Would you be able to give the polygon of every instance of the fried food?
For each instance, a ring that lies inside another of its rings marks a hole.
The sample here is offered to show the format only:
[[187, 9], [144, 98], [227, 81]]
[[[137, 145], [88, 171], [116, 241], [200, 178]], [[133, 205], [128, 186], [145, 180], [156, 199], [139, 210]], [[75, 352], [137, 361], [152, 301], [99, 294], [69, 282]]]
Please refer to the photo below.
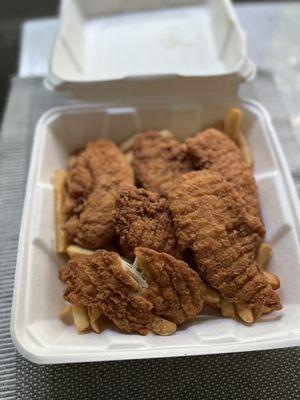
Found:
[[171, 335], [175, 332], [177, 328], [176, 324], [170, 321], [164, 319], [155, 315], [154, 314], [153, 319], [151, 325], [151, 331], [156, 334], [160, 336], [167, 336]]
[[[252, 309], [247, 305], [246, 305], [239, 303], [235, 304], [235, 305], [237, 313], [241, 319], [245, 322], [250, 324], [254, 322], [254, 315]], [[258, 306], [261, 307], [263, 306]]]
[[151, 329], [153, 315], [151, 312], [153, 305], [142, 295], [140, 286], [128, 271], [122, 265], [121, 260], [117, 253], [111, 252], [104, 250], [99, 250], [91, 255], [81, 257], [69, 261], [66, 267], [60, 267], [60, 278], [67, 286], [64, 293], [64, 298], [69, 302], [76, 305], [81, 305], [101, 308], [104, 315], [114, 322], [115, 325], [127, 332], [137, 332], [143, 335], [147, 334]]
[[221, 299], [219, 294], [218, 291], [212, 288], [208, 285], [206, 286], [205, 303], [212, 307], [218, 308], [220, 305]]
[[59, 313], [59, 317], [63, 323], [64, 322], [67, 325], [72, 325], [74, 322], [72, 311], [72, 306], [69, 304], [67, 304]]
[[241, 110], [237, 108], [231, 108], [228, 112], [228, 113], [225, 120], [225, 134], [235, 142], [238, 143], [238, 136], [241, 129], [243, 114]]
[[84, 305], [80, 304], [73, 304], [72, 307], [72, 311], [74, 323], [78, 332], [81, 333], [86, 333], [90, 332], [91, 326], [90, 328], [90, 323], [87, 311], [87, 309]]
[[223, 178], [219, 173], [207, 170], [191, 172], [180, 177], [168, 193], [168, 197], [178, 240], [181, 250], [188, 249], [192, 250], [201, 275], [212, 287], [218, 289], [222, 297], [230, 301], [251, 306], [262, 305], [275, 309], [280, 309], [281, 305], [279, 297], [268, 282], [255, 261], [256, 250], [264, 233], [264, 229], [259, 218], [247, 212], [242, 205], [239, 195], [232, 184]]
[[266, 243], [262, 243], [259, 248], [256, 257], [256, 261], [258, 265], [262, 268], [265, 268], [269, 261], [271, 257], [272, 251], [272, 247], [270, 244]]
[[89, 318], [89, 322], [92, 329], [95, 333], [101, 333], [101, 332], [103, 329], [103, 325], [101, 319], [103, 314], [102, 310], [98, 307], [92, 307], [88, 306], [87, 309], [88, 316]]
[[226, 135], [236, 143], [239, 147], [245, 163], [248, 166], [252, 168], [253, 166], [253, 157], [251, 149], [249, 144], [245, 135], [241, 129], [243, 117], [243, 111], [237, 108], [231, 108], [228, 112], [225, 121], [225, 128], [224, 130]]
[[206, 289], [198, 274], [188, 266], [185, 262], [178, 260], [166, 253], [159, 253], [147, 248], [138, 247], [135, 251], [136, 257], [135, 264], [148, 284], [148, 288], [146, 288], [144, 293], [146, 298], [153, 304], [153, 312], [157, 315], [162, 317], [177, 324], [181, 324], [196, 317], [201, 311], [203, 306]]
[[85, 255], [89, 255], [93, 253], [93, 251], [88, 249], [83, 248], [75, 245], [71, 245], [67, 247], [66, 251], [69, 258], [72, 259]]
[[[252, 323], [260, 319], [262, 315], [272, 311], [272, 309], [265, 307], [260, 305], [253, 307], [239, 303], [235, 304], [235, 312], [231, 311], [233, 310], [232, 302], [231, 304], [224, 303], [224, 299], [220, 298], [219, 292], [207, 285], [207, 289], [205, 299], [205, 303], [211, 307], [216, 308], [220, 308], [222, 315], [226, 317], [231, 315], [233, 319], [236, 314], [246, 323]], [[267, 263], [270, 257], [272, 249], [271, 245], [267, 243], [262, 243], [259, 247], [255, 260], [259, 267], [262, 273], [264, 274], [267, 281], [275, 291], [277, 289], [280, 287], [280, 281], [278, 277], [274, 274], [263, 270]]]
[[147, 191], [141, 188], [129, 187], [122, 190], [116, 202], [116, 220], [115, 224], [117, 237], [118, 237], [124, 256], [130, 260], [134, 260], [134, 252], [136, 247], [140, 246], [145, 247], [161, 252], [168, 253], [175, 256], [178, 255], [176, 239], [174, 228], [167, 200], [157, 193]]
[[239, 193], [248, 212], [256, 216], [260, 215], [257, 191], [255, 180], [252, 173], [252, 169], [244, 162], [241, 152], [235, 143], [231, 140], [223, 133], [214, 129], [207, 129], [207, 130], [195, 136], [186, 140], [186, 144], [189, 152], [194, 159], [195, 166], [200, 169], [205, 169], [217, 172], [219, 173], [235, 186], [236, 189]]
[[56, 238], [56, 249], [57, 253], [65, 253], [68, 245], [68, 241], [65, 232], [62, 228], [64, 224], [66, 219], [64, 211], [65, 192], [66, 174], [65, 170], [56, 170], [54, 176], [54, 182], [55, 204], [55, 216]]
[[236, 316], [234, 303], [227, 300], [226, 298], [222, 297], [220, 303], [221, 311], [222, 315], [226, 318], [235, 318], [235, 316]]
[[254, 161], [252, 151], [249, 143], [244, 133], [240, 131], [238, 134], [238, 136], [237, 143], [239, 147], [244, 161], [246, 165], [252, 169], [253, 167]]
[[115, 211], [114, 206], [119, 191], [123, 185], [128, 185], [133, 184], [133, 171], [123, 155], [113, 142], [105, 139], [101, 139], [97, 141], [88, 143], [87, 147], [78, 155], [71, 158], [68, 164], [68, 173], [66, 185], [66, 189], [67, 195], [65, 203], [65, 212], [67, 216], [67, 220], [64, 226], [65, 233], [70, 242], [89, 249], [95, 249], [110, 246], [114, 238], [115, 231], [114, 226]]
[[147, 131], [139, 134], [136, 138], [133, 149], [133, 160], [132, 164], [137, 182], [141, 186], [145, 189], [163, 194], [167, 191], [169, 186], [173, 184], [174, 179], [184, 173], [191, 171], [193, 167], [191, 160], [187, 152], [186, 145], [173, 138], [162, 136], [159, 131]]

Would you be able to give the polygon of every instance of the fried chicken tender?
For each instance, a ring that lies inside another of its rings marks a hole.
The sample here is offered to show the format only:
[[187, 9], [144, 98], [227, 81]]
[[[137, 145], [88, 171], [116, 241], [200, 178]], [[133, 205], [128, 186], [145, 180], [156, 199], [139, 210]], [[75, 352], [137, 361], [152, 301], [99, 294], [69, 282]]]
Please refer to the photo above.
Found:
[[193, 167], [190, 157], [187, 153], [187, 149], [185, 144], [179, 142], [173, 138], [162, 137], [159, 131], [146, 131], [138, 135], [135, 141], [133, 149], [133, 161], [132, 163], [137, 183], [144, 188], [153, 191], [164, 194], [175, 179], [182, 174], [191, 171]]
[[251, 306], [262, 305], [275, 309], [281, 309], [281, 303], [278, 295], [267, 282], [265, 277], [255, 261], [255, 253], [264, 231], [263, 227], [259, 218], [247, 212], [241, 204], [240, 196], [233, 185], [226, 180], [221, 174], [207, 170], [191, 172], [180, 177], [169, 192], [168, 197], [179, 244], [182, 249], [188, 249], [192, 250], [201, 275], [211, 286], [219, 290], [221, 295], [225, 298], [236, 303], [243, 303]]
[[115, 234], [114, 224], [115, 214], [114, 205], [120, 189], [123, 185], [128, 185], [133, 184], [133, 172], [129, 164], [114, 143], [104, 138], [94, 142], [90, 142], [85, 149], [78, 155], [71, 158], [68, 164], [68, 174], [66, 186], [66, 192], [65, 211], [67, 215], [67, 220], [63, 228], [70, 242], [75, 243], [86, 248], [93, 249], [110, 246]]
[[189, 153], [193, 156], [196, 168], [206, 169], [218, 172], [234, 185], [244, 201], [245, 208], [253, 215], [259, 216], [260, 215], [257, 191], [255, 180], [253, 176], [251, 167], [247, 166], [240, 150], [234, 142], [223, 133], [215, 129], [208, 129], [203, 132], [198, 134], [196, 137], [187, 139], [186, 143]]
[[145, 296], [154, 306], [153, 313], [177, 324], [183, 323], [194, 318], [201, 312], [204, 302], [204, 298], [206, 289], [198, 274], [193, 270], [184, 262], [176, 259], [170, 255], [165, 253], [159, 253], [147, 248], [138, 247], [135, 251], [137, 268], [142, 274], [149, 286], [144, 292]]
[[100, 307], [103, 312], [117, 327], [127, 332], [137, 332], [143, 335], [147, 334], [150, 330], [153, 317], [151, 310], [153, 306], [141, 293], [141, 289], [139, 285], [127, 270], [122, 266], [120, 256], [116, 253], [103, 250], [99, 250], [91, 255], [82, 257], [69, 261], [67, 266], [60, 268], [59, 274], [60, 278], [67, 286], [64, 292], [64, 296], [65, 300], [73, 304], [80, 304], [88, 306]]
[[139, 246], [146, 247], [161, 252], [168, 253], [175, 256], [178, 254], [175, 232], [167, 200], [159, 194], [134, 187], [129, 187], [122, 190], [116, 202], [116, 231], [124, 256], [133, 261], [135, 248]]

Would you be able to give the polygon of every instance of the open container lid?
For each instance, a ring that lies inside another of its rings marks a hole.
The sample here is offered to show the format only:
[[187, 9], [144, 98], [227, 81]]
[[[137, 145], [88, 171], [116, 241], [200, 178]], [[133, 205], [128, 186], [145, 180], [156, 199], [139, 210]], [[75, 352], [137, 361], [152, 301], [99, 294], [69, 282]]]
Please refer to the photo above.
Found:
[[143, 95], [147, 94], [149, 89], [141, 90], [140, 82], [162, 83], [164, 81], [171, 83], [192, 82], [189, 86], [191, 90], [199, 78], [220, 77], [231, 77], [238, 83], [254, 76], [256, 68], [247, 56], [246, 45], [246, 37], [236, 17], [230, 0], [112, 0], [108, 1], [90, 0], [63, 0], [61, 5], [60, 26], [51, 59], [49, 71], [46, 81], [47, 88], [73, 92], [74, 95], [98, 99], [111, 97], [110, 89], [114, 91], [123, 88], [127, 91], [139, 86], [138, 92]]

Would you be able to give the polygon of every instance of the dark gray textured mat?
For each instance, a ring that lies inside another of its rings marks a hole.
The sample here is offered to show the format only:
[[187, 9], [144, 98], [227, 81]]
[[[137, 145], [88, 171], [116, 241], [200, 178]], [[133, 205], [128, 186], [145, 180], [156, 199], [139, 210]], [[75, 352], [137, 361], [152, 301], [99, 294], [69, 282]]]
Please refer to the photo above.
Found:
[[[60, 94], [47, 92], [43, 87], [41, 79], [13, 79], [1, 133], [0, 156], [0, 398], [11, 399], [166, 399], [300, 399], [300, 349], [295, 348], [258, 352], [178, 358], [126, 361], [102, 363], [47, 366], [34, 365], [17, 354], [11, 342], [9, 331], [9, 321], [18, 236], [34, 127], [39, 116], [48, 109], [65, 103], [65, 97]], [[246, 85], [242, 92], [252, 98], [256, 98], [268, 106], [293, 175], [299, 194], [300, 190], [300, 153], [271, 77], [266, 73], [261, 73], [255, 82]]]

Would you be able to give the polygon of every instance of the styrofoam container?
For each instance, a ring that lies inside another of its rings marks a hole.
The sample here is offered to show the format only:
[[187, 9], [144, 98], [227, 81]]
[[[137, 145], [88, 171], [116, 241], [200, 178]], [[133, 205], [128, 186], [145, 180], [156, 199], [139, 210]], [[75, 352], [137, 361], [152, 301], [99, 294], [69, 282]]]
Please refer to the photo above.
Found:
[[246, 54], [246, 39], [233, 10], [230, 0], [111, 0], [107, 1], [91, 0], [63, 0], [60, 15], [60, 25], [52, 55], [46, 84], [50, 88], [62, 90], [79, 91], [85, 88], [102, 93], [106, 95], [108, 82], [110, 88], [126, 81], [127, 86], [130, 81], [160, 80], [170, 77], [194, 77], [227, 75], [234, 74], [246, 79], [254, 75], [256, 69]]
[[[64, 107], [51, 110], [40, 119], [36, 129], [20, 237], [12, 314], [11, 331], [13, 340], [20, 353], [32, 361], [39, 363], [61, 363], [195, 355], [266, 349], [300, 345], [300, 294], [299, 203], [291, 176], [267, 112], [257, 103], [240, 99], [215, 87], [207, 96], [204, 90], [196, 97], [171, 96], [165, 99], [155, 98], [142, 101], [123, 99], [121, 103]], [[99, 334], [79, 335], [74, 326], [67, 326], [57, 317], [64, 304], [62, 295], [64, 287], [58, 278], [58, 268], [64, 261], [55, 251], [54, 198], [52, 178], [55, 169], [65, 167], [67, 159], [74, 150], [84, 146], [88, 141], [107, 136], [118, 144], [139, 130], [153, 128], [168, 128], [181, 138], [192, 135], [203, 128], [224, 117], [229, 106], [240, 106], [245, 114], [244, 129], [252, 147], [255, 158], [255, 176], [258, 185], [263, 217], [267, 230], [266, 241], [272, 244], [274, 250], [269, 269], [281, 277], [280, 295], [284, 306], [282, 311], [267, 315], [250, 327], [236, 320], [222, 318], [211, 310], [207, 309], [195, 320], [179, 328], [172, 337], [160, 337], [151, 333], [146, 336], [122, 333], [111, 328]]]
[[[192, 355], [266, 349], [300, 344], [300, 236], [298, 200], [294, 185], [268, 114], [258, 103], [238, 99], [238, 84], [254, 75], [255, 69], [246, 52], [245, 36], [238, 23], [229, 0], [112, 0], [108, 1], [86, 0], [64, 0], [61, 9], [61, 24], [51, 60], [47, 86], [58, 90], [69, 90], [78, 97], [99, 103], [94, 105], [69, 106], [50, 110], [40, 120], [36, 128], [19, 244], [11, 324], [12, 337], [17, 348], [26, 358], [39, 363], [62, 363]], [[64, 168], [71, 153], [93, 139], [106, 136], [118, 144], [139, 130], [168, 128], [181, 138], [192, 135], [225, 116], [227, 109], [233, 106], [241, 107], [245, 114], [244, 127], [255, 156], [255, 175], [258, 185], [263, 217], [267, 231], [266, 240], [272, 244], [274, 252], [269, 269], [281, 276], [282, 287], [280, 293], [284, 307], [282, 311], [266, 315], [252, 326], [247, 326], [238, 321], [222, 318], [208, 308], [194, 321], [179, 328], [173, 336], [161, 337], [150, 334], [144, 337], [136, 334], [125, 334], [111, 328], [99, 334], [78, 335], [74, 326], [66, 326], [58, 318], [59, 311], [64, 305], [62, 294], [64, 288], [58, 277], [58, 267], [66, 261], [55, 252], [54, 199], [52, 177], [55, 169]]]

